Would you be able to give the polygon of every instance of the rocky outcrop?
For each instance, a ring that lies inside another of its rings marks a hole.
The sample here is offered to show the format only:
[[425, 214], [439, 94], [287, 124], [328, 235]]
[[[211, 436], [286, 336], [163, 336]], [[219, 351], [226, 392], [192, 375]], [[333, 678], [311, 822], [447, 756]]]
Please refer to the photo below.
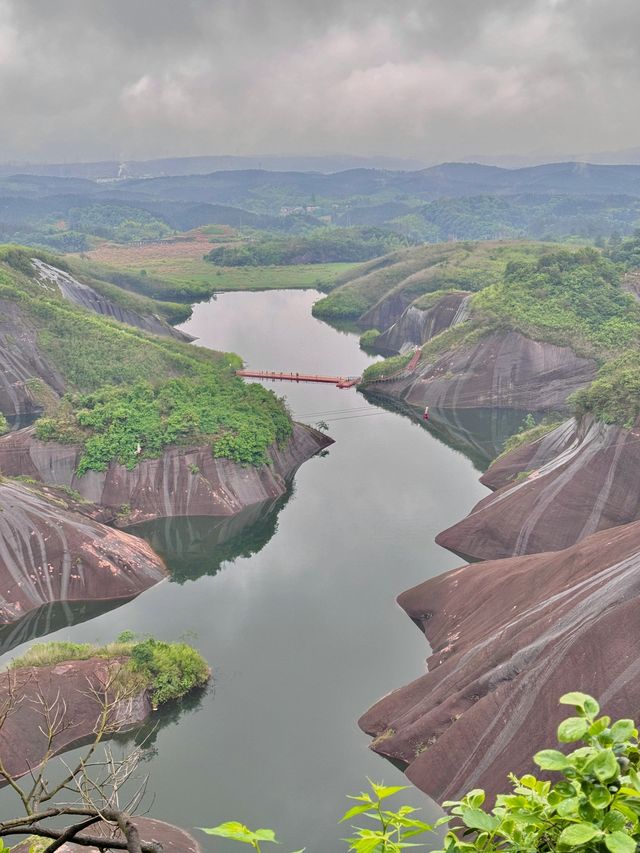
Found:
[[640, 628], [640, 521], [590, 536], [567, 550], [470, 565], [435, 578], [401, 595], [398, 602], [424, 631], [433, 650], [426, 675], [385, 697], [361, 718], [360, 726], [375, 738], [372, 749], [405, 765], [408, 779], [438, 801], [454, 798], [477, 786], [494, 793], [508, 788], [507, 772], [523, 773], [533, 771], [531, 756], [540, 748], [555, 746], [555, 728], [568, 712], [557, 705], [558, 696], [572, 688], [597, 696], [608, 715], [635, 716], [640, 705], [640, 683], [637, 644]]
[[57, 601], [80, 601], [108, 599], [130, 599], [163, 579], [167, 572], [162, 563], [145, 542], [121, 531], [116, 531], [70, 509], [66, 502], [52, 494], [42, 493], [23, 484], [4, 480], [0, 484], [0, 624], [13, 622], [46, 604]]
[[465, 320], [468, 315], [471, 294], [461, 291], [446, 293], [425, 310], [410, 304], [395, 323], [375, 339], [373, 346], [377, 351], [388, 354], [403, 352], [415, 346], [420, 346], [441, 332]]
[[[184, 830], [170, 824], [149, 817], [135, 816], [132, 821], [138, 830], [141, 840], [148, 843], [157, 842], [162, 845], [163, 853], [202, 853], [202, 848], [194, 837]], [[98, 824], [82, 834], [97, 837], [105, 835], [110, 838], [123, 839], [118, 831], [114, 836], [112, 827]], [[99, 853], [98, 847], [66, 843], [59, 848], [60, 853]], [[29, 853], [31, 846], [29, 842], [24, 842], [12, 848], [13, 853]]]
[[111, 510], [117, 517], [117, 523], [124, 526], [152, 519], [176, 516], [219, 516], [232, 515], [251, 505], [279, 497], [286, 491], [288, 481], [302, 463], [333, 442], [321, 432], [300, 424], [294, 424], [293, 435], [284, 447], [272, 446], [269, 451], [271, 464], [258, 467], [242, 466], [227, 459], [213, 457], [210, 447], [171, 447], [159, 459], [143, 460], [132, 471], [113, 462], [106, 472], [89, 472], [80, 477], [75, 474], [81, 451], [78, 447], [37, 441], [32, 428], [9, 434], [0, 440], [0, 470], [10, 476], [27, 476], [46, 483], [70, 487], [87, 500]]
[[21, 416], [29, 415], [40, 411], [42, 406], [33, 384], [33, 380], [40, 380], [54, 396], [64, 393], [64, 382], [62, 377], [43, 356], [38, 347], [36, 330], [24, 317], [16, 302], [0, 298], [0, 411], [8, 417], [19, 420]]
[[569, 395], [593, 380], [597, 365], [591, 360], [578, 357], [571, 349], [533, 340], [515, 331], [496, 331], [429, 360], [420, 362], [414, 373], [395, 382], [371, 383], [366, 387], [392, 397], [399, 398], [418, 409], [428, 405], [435, 409], [506, 408], [529, 412], [566, 411], [566, 400]]
[[520, 448], [499, 460], [482, 478], [482, 482], [498, 491], [479, 502], [465, 519], [440, 534], [436, 541], [441, 545], [469, 559], [493, 559], [566, 548], [594, 532], [640, 519], [640, 494], [637, 485], [640, 474], [640, 425], [630, 430], [586, 419], [579, 425], [569, 421], [538, 441]]
[[386, 329], [398, 320], [414, 298], [414, 296], [406, 295], [400, 292], [384, 298], [361, 316], [357, 323], [363, 328], [373, 328], [381, 330]]
[[41, 765], [47, 750], [47, 739], [43, 713], [46, 707], [64, 709], [64, 724], [54, 738], [53, 753], [58, 754], [94, 735], [96, 724], [106, 697], [113, 706], [110, 712], [108, 725], [113, 730], [122, 730], [139, 725], [150, 715], [152, 707], [146, 690], [118, 701], [111, 688], [116, 668], [121, 665], [121, 661], [95, 657], [88, 660], [74, 660], [43, 667], [23, 667], [0, 673], [0, 707], [10, 712], [0, 728], [0, 753], [6, 772], [19, 777]]
[[75, 278], [68, 273], [37, 258], [32, 258], [32, 263], [40, 280], [57, 286], [62, 296], [69, 301], [89, 311], [141, 329], [152, 334], [167, 336], [183, 341], [189, 342], [195, 340], [191, 336], [171, 326], [155, 314], [142, 314], [127, 308], [109, 299]]

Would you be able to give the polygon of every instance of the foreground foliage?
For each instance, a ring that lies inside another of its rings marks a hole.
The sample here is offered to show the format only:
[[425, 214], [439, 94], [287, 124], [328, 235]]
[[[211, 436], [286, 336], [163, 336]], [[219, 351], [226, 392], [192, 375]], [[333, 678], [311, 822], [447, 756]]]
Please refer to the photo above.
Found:
[[[446, 824], [450, 826], [437, 853], [498, 853], [502, 851], [544, 851], [602, 853], [636, 853], [640, 842], [640, 754], [637, 729], [632, 719], [622, 719], [612, 723], [610, 717], [601, 715], [598, 701], [584, 693], [572, 692], [560, 697], [560, 703], [574, 707], [575, 714], [558, 725], [557, 736], [562, 745], [580, 744], [567, 754], [556, 749], [543, 749], [532, 758], [535, 764], [553, 779], [542, 780], [531, 774], [518, 777], [511, 775], [512, 793], [498, 795], [492, 808], [485, 808], [486, 793], [480, 789], [471, 790], [461, 800], [444, 802], [448, 814], [431, 825], [416, 818], [416, 809], [405, 805], [394, 811], [382, 804], [387, 798], [403, 790], [406, 786], [387, 787], [371, 782], [371, 791], [350, 797], [356, 804], [345, 813], [341, 821], [366, 818], [369, 825], [354, 828], [346, 841], [349, 850], [360, 853], [398, 853], [408, 847], [421, 846], [426, 842], [414, 840]], [[233, 821], [204, 831], [250, 844], [259, 851], [261, 842], [276, 842], [272, 830], [252, 830]]]

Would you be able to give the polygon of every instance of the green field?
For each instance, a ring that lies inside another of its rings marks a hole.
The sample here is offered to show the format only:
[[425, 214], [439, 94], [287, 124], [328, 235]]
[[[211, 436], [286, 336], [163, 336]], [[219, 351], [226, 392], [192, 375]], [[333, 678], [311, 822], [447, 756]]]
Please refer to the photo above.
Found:
[[213, 268], [210, 263], [202, 262], [205, 267], [195, 280], [213, 282], [216, 291], [285, 289], [292, 288], [315, 288], [327, 290], [331, 288], [338, 277], [356, 267], [356, 263], [335, 263], [303, 265], [255, 267], [239, 267]]

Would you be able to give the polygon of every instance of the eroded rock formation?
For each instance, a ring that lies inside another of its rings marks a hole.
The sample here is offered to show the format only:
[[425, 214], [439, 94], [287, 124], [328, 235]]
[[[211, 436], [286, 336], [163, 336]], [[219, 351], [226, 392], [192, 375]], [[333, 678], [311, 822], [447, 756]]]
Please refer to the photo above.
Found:
[[414, 346], [420, 346], [441, 332], [466, 320], [471, 294], [461, 291], [456, 291], [444, 295], [425, 310], [411, 305], [404, 310], [400, 317], [375, 340], [374, 346], [377, 351], [388, 354], [405, 351]]
[[531, 756], [540, 748], [555, 746], [555, 727], [566, 714], [556, 701], [568, 689], [582, 690], [599, 698], [606, 712], [614, 716], [637, 716], [640, 705], [640, 667], [636, 641], [640, 631], [640, 521], [614, 529], [600, 532], [563, 551], [473, 564], [436, 577], [399, 596], [399, 603], [424, 631], [433, 651], [428, 661], [429, 672], [381, 700], [360, 719], [362, 729], [376, 738], [371, 747], [378, 753], [405, 763], [408, 779], [437, 800], [455, 798], [476, 786], [494, 793], [508, 789], [507, 772], [532, 772]]
[[166, 571], [161, 561], [144, 541], [123, 532], [112, 529], [70, 509], [68, 503], [52, 494], [43, 494], [25, 485], [5, 480], [0, 483], [0, 623], [16, 622], [29, 612], [51, 602], [131, 598], [165, 578]]
[[594, 532], [640, 519], [640, 492], [637, 486], [640, 476], [640, 426], [630, 430], [600, 423], [588, 418], [579, 425], [570, 420], [538, 441], [522, 447], [500, 459], [482, 476], [482, 482], [498, 491], [479, 502], [465, 519], [439, 534], [436, 542], [468, 559], [492, 559], [566, 548]]
[[79, 281], [68, 273], [34, 257], [32, 263], [40, 280], [57, 286], [60, 292], [65, 299], [90, 311], [153, 334], [172, 337], [182, 341], [194, 341], [193, 337], [171, 326], [155, 314], [143, 314], [124, 307], [102, 295], [89, 286]]
[[273, 446], [269, 451], [271, 464], [258, 467], [242, 466], [227, 459], [213, 457], [210, 447], [171, 447], [159, 459], [143, 460], [132, 471], [113, 462], [106, 472], [89, 472], [80, 477], [75, 474], [81, 451], [78, 447], [37, 441], [31, 428], [12, 433], [0, 439], [0, 470], [10, 476], [27, 476], [48, 483], [72, 488], [89, 501], [110, 509], [117, 517], [116, 522], [123, 526], [156, 518], [179, 516], [218, 516], [232, 515], [250, 505], [278, 497], [286, 492], [287, 482], [302, 463], [333, 442], [324, 434], [308, 426], [294, 424], [293, 435], [284, 447]]
[[464, 344], [431, 360], [421, 362], [411, 376], [404, 376], [395, 382], [371, 383], [367, 387], [418, 408], [428, 405], [435, 409], [455, 410], [485, 408], [506, 408], [529, 412], [566, 411], [566, 400], [569, 395], [593, 380], [597, 368], [594, 361], [577, 356], [571, 349], [533, 340], [515, 331], [489, 333], [472, 344]]
[[0, 673], [0, 708], [9, 712], [0, 729], [0, 753], [4, 767], [9, 774], [18, 777], [38, 767], [46, 755], [47, 739], [46, 709], [64, 708], [64, 723], [59, 725], [52, 745], [54, 752], [58, 754], [94, 735], [97, 722], [105, 701], [110, 705], [108, 725], [113, 730], [122, 730], [139, 725], [151, 714], [152, 706], [145, 689], [137, 695], [127, 694], [120, 702], [109, 687], [113, 683], [114, 667], [120, 667], [120, 661], [96, 657], [91, 659], [70, 661], [42, 667], [25, 667]]
[[33, 380], [39, 380], [48, 387], [53, 395], [61, 395], [64, 391], [64, 382], [62, 377], [43, 356], [38, 347], [36, 330], [23, 316], [17, 304], [11, 300], [0, 299], [0, 412], [11, 418], [22, 415], [28, 415], [39, 411], [42, 407], [33, 384]]

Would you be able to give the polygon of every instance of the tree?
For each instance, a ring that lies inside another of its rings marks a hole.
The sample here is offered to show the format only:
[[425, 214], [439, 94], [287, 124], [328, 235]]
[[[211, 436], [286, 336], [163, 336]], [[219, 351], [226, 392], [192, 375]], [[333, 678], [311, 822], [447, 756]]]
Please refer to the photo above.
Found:
[[[6, 674], [0, 712], [0, 776], [16, 794], [23, 814], [17, 817], [0, 821], [0, 838], [19, 835], [52, 841], [47, 847], [38, 846], [38, 853], [53, 853], [68, 842], [105, 851], [126, 850], [132, 853], [161, 853], [162, 845], [142, 839], [132, 817], [140, 805], [146, 792], [147, 778], [134, 783], [132, 792], [123, 798], [124, 787], [135, 780], [144, 744], [117, 760], [109, 746], [100, 746], [105, 739], [123, 730], [131, 720], [133, 704], [140, 698], [141, 680], [123, 676], [122, 664], [118, 660], [109, 662], [104, 671], [87, 678], [85, 690], [71, 700], [91, 710], [92, 740], [72, 766], [62, 759], [53, 761], [55, 755], [73, 742], [72, 728], [78, 724], [60, 687], [52, 689], [52, 682], [43, 682], [34, 668], [11, 670]], [[35, 765], [23, 756], [18, 764], [14, 754], [5, 752], [8, 731], [16, 714], [36, 719], [37, 728], [41, 735], [38, 759]], [[69, 825], [60, 827], [60, 819], [69, 819]]]

